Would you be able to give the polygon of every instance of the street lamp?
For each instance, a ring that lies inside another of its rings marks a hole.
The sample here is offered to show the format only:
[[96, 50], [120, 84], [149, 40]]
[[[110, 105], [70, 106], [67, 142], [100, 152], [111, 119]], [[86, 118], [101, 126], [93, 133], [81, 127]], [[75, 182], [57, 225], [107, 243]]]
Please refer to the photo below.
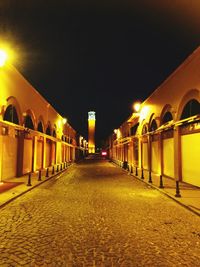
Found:
[[64, 125], [67, 121], [67, 119], [65, 118], [63, 118], [63, 123]]
[[133, 107], [134, 111], [138, 113], [139, 112], [141, 107], [141, 103], [139, 102], [135, 102], [133, 105]]

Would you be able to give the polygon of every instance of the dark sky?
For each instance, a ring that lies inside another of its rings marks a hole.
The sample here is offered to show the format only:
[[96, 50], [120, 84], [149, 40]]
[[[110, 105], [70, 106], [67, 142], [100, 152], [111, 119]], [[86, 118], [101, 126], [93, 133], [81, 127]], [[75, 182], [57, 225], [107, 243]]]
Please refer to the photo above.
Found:
[[86, 1], [38, 0], [2, 0], [0, 4], [0, 41], [7, 41], [19, 56], [14, 64], [25, 77], [54, 107], [62, 116], [67, 117], [70, 124], [81, 134], [87, 137], [87, 112], [93, 109], [96, 113], [96, 135], [97, 145], [125, 120], [131, 115], [133, 101], [144, 100], [200, 45], [200, 0], [159, 0], [133, 1], [123, 0], [119, 1], [101, 0]]

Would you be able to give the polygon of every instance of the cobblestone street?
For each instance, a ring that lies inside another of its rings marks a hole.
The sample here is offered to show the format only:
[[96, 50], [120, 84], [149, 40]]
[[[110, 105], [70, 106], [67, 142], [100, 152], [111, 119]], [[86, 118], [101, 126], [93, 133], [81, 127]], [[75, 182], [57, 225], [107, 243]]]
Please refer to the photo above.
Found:
[[200, 266], [200, 225], [199, 217], [144, 183], [138, 180], [110, 162], [102, 160], [96, 161], [86, 160], [81, 163], [72, 166], [66, 172], [55, 177], [10, 203], [0, 210], [0, 267], [20, 266], [79, 267], [89, 266], [108, 267], [119, 267], [149, 266], [153, 267], [184, 266], [195, 267]]

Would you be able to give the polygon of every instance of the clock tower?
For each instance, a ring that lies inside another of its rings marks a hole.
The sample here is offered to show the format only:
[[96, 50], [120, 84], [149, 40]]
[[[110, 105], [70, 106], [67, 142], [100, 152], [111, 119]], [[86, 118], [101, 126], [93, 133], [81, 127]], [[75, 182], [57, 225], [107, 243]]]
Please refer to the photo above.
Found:
[[94, 111], [90, 111], [89, 113], [88, 111], [88, 151], [89, 155], [91, 153], [95, 153], [95, 113]]

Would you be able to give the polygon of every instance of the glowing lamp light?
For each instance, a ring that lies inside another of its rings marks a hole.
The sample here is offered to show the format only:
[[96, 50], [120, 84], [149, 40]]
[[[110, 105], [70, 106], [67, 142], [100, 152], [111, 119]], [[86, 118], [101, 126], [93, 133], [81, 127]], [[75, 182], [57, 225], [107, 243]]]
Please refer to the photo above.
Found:
[[139, 111], [141, 107], [141, 103], [139, 102], [137, 102], [133, 104], [133, 109], [134, 107], [135, 112], [139, 112]]
[[115, 130], [114, 128], [114, 132], [116, 135], [118, 130], [116, 128]]
[[6, 62], [8, 57], [7, 53], [3, 50], [0, 50], [0, 67], [4, 66]]
[[65, 118], [63, 118], [63, 123], [64, 125], [67, 121], [67, 119]]
[[148, 106], [144, 106], [141, 111], [140, 114], [140, 119], [145, 119], [147, 116], [149, 112], [149, 107]]

